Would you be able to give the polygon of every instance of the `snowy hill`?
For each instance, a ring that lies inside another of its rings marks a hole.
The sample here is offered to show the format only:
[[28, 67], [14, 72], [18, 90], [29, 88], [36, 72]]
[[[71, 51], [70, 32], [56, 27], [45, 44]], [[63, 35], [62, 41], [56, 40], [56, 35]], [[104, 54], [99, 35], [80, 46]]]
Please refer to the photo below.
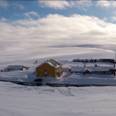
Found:
[[[2, 63], [1, 62], [1, 66], [0, 64], [1, 69], [6, 66], [10, 64], [14, 64], [15, 65], [19, 63], [20, 64], [30, 67], [30, 69], [26, 71], [18, 71], [4, 72], [0, 72], [0, 80], [11, 81], [27, 82], [31, 82], [32, 81], [36, 78], [33, 72], [35, 71], [35, 67], [40, 64], [47, 59], [52, 58], [53, 58], [59, 61], [64, 65], [69, 65], [69, 68], [72, 65], [76, 65], [75, 68], [75, 69], [82, 70], [84, 69], [82, 67], [78, 67], [79, 64], [73, 63], [72, 60], [76, 58], [113, 58], [114, 56], [114, 52], [106, 50], [104, 50], [93, 48], [88, 48], [88, 50], [84, 51], [80, 48], [75, 48], [73, 47], [72, 49], [67, 47], [64, 49], [63, 47], [63, 52], [59, 51], [56, 56], [50, 56], [51, 54], [50, 55], [43, 58], [37, 58], [20, 60], [10, 62]], [[102, 75], [104, 76], [98, 75], [88, 75], [86, 76], [78, 74], [73, 74], [71, 75], [66, 75], [68, 76], [64, 78], [59, 80], [53, 80], [55, 79], [49, 80], [45, 79], [45, 82], [49, 85], [53, 84], [64, 85], [62, 84], [69, 85], [77, 85], [81, 86], [96, 85], [116, 85], [116, 79], [111, 75]], [[99, 70], [103, 70], [110, 69], [111, 66], [112, 68], [112, 65], [108, 67], [99, 67]], [[36, 64], [34, 64], [35, 60], [38, 60], [38, 63]], [[93, 67], [89, 67], [90, 70], [94, 70], [94, 68]], [[81, 65], [83, 65], [82, 63]], [[98, 70], [97, 68], [96, 70]], [[59, 49], [60, 51], [60, 48]]]

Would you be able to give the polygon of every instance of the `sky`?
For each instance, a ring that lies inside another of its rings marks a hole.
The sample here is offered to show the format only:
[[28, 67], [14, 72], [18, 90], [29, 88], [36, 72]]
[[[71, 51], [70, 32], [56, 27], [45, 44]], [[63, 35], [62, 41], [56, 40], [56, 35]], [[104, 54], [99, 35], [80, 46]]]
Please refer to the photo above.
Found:
[[5, 56], [12, 55], [10, 54], [18, 55], [25, 51], [25, 55], [28, 52], [38, 52], [34, 50], [40, 49], [40, 52], [43, 52], [44, 48], [52, 46], [67, 45], [91, 44], [116, 44], [116, 1], [110, 0], [0, 0], [0, 50], [1, 48], [0, 54]]

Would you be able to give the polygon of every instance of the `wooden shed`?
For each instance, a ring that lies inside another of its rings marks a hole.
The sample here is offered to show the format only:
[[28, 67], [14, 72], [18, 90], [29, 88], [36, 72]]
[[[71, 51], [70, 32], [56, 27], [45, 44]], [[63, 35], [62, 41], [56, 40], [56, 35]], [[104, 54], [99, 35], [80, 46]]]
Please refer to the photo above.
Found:
[[49, 60], [48, 60], [40, 65], [36, 68], [36, 76], [41, 77], [48, 77], [48, 76], [56, 78], [61, 76], [63, 72], [63, 70], [62, 65], [58, 62], [52, 59], [51, 59]]

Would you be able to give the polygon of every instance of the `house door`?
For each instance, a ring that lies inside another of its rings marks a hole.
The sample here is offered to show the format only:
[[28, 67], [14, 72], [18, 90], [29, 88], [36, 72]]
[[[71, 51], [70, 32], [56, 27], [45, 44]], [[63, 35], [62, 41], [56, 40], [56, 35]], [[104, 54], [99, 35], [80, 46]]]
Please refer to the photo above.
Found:
[[45, 70], [44, 75], [46, 78], [48, 76], [48, 72], [49, 71]]

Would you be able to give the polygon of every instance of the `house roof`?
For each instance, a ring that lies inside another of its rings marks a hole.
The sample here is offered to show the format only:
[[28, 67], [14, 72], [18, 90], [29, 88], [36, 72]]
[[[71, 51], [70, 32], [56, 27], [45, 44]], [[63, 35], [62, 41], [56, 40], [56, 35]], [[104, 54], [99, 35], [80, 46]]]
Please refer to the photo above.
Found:
[[57, 68], [57, 67], [61, 66], [61, 64], [53, 59], [50, 59], [45, 62], [46, 63], [47, 63], [52, 66]]

